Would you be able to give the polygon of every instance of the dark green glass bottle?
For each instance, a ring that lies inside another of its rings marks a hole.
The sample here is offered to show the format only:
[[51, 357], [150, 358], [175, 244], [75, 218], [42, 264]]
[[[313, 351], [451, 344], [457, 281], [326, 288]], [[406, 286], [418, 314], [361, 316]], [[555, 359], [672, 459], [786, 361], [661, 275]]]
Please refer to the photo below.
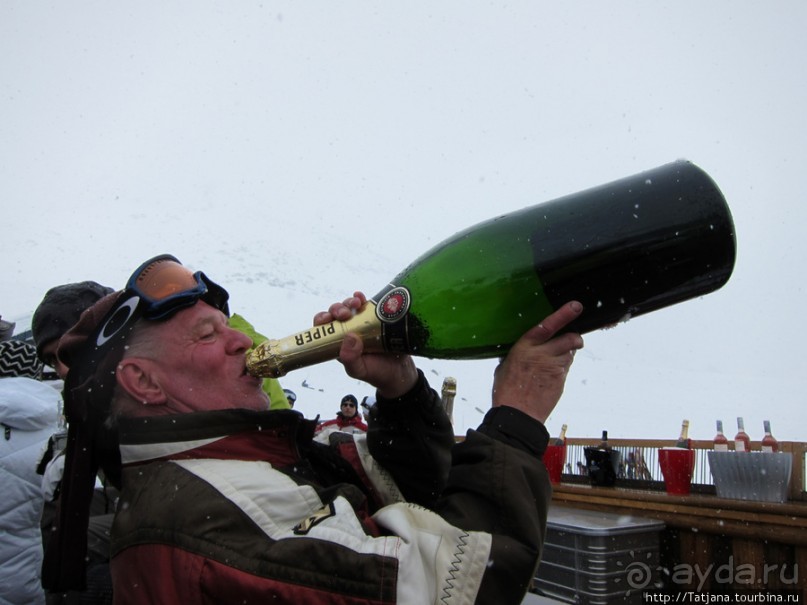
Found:
[[456, 234], [419, 257], [388, 284], [350, 322], [313, 328], [279, 341], [268, 341], [254, 351], [247, 362], [251, 372], [261, 375], [281, 375], [287, 371], [336, 357], [344, 332], [360, 331], [367, 347], [437, 358], [469, 359], [501, 356], [526, 331], [569, 300], [579, 300], [584, 306], [584, 314], [566, 329], [584, 334], [718, 289], [727, 282], [733, 269], [736, 252], [734, 226], [726, 201], [711, 177], [688, 161], [677, 161], [628, 178], [491, 219]]

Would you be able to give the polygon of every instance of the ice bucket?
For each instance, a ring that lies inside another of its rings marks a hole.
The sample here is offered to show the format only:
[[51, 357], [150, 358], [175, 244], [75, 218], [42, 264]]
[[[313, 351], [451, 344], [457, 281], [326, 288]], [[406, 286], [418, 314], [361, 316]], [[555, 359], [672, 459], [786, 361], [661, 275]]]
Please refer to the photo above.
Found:
[[745, 500], [786, 503], [792, 468], [792, 453], [739, 452], [709, 451], [708, 458], [718, 497]]

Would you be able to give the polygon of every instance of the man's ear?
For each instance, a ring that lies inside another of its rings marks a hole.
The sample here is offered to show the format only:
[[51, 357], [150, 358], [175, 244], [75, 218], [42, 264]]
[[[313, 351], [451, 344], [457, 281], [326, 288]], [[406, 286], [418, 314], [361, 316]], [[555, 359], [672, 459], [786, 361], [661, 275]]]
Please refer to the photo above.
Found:
[[162, 404], [166, 402], [166, 396], [154, 378], [149, 360], [133, 357], [122, 360], [118, 365], [116, 373], [118, 384], [135, 400], [144, 404]]

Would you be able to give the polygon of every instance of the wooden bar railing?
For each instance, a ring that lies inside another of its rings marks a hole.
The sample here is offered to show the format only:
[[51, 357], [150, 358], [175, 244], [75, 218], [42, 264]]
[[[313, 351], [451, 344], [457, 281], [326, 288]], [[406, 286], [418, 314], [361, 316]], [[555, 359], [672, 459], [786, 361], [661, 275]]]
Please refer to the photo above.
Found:
[[[807, 598], [807, 499], [805, 495], [805, 456], [807, 444], [800, 442], [782, 442], [781, 451], [793, 453], [793, 470], [787, 503], [760, 502], [717, 497], [708, 472], [706, 452], [713, 445], [708, 441], [692, 441], [700, 465], [707, 463], [705, 476], [702, 468], [693, 481], [691, 495], [675, 496], [666, 493], [657, 460], [658, 448], [675, 445], [672, 440], [608, 440], [611, 447], [640, 455], [648, 470], [639, 478], [635, 467], [630, 480], [627, 468], [614, 487], [593, 487], [587, 476], [574, 472], [583, 447], [598, 445], [599, 439], [571, 439], [567, 440], [567, 459], [573, 472], [564, 473], [561, 484], [554, 486], [553, 502], [561, 505], [662, 520], [666, 526], [661, 539], [661, 563], [666, 573], [667, 582], [683, 590], [700, 590], [716, 593], [745, 588], [772, 590], [798, 590], [803, 600]], [[751, 448], [760, 449], [757, 441]]]
[[[623, 487], [639, 487], [647, 489], [664, 490], [663, 479], [658, 463], [657, 453], [659, 448], [675, 446], [675, 440], [621, 439], [609, 439], [609, 445], [622, 453], [622, 460], [626, 461], [632, 452], [634, 459], [641, 461], [642, 465], [641, 469], [634, 469], [633, 477], [629, 468], [625, 468], [624, 476], [619, 479], [617, 485]], [[805, 458], [807, 454], [807, 443], [802, 442], [780, 441], [780, 452], [793, 454], [793, 466], [787, 500], [796, 500], [807, 501], [807, 488], [805, 484]], [[585, 468], [584, 447], [597, 447], [601, 440], [592, 438], [567, 438], [566, 469], [564, 473], [564, 480], [570, 482], [587, 482], [587, 476]], [[714, 493], [714, 485], [708, 463], [707, 452], [713, 449], [712, 441], [692, 440], [691, 444], [696, 453], [696, 465], [693, 477], [693, 491], [697, 493]], [[752, 450], [761, 450], [760, 442], [754, 440], [751, 444]], [[647, 470], [644, 475], [640, 470]]]

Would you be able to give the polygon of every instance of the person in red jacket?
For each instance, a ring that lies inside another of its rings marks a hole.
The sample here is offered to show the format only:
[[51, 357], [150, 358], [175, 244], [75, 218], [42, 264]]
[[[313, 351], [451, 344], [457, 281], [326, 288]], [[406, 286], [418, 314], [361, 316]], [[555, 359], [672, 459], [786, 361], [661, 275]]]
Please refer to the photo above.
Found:
[[357, 398], [352, 394], [347, 394], [342, 398], [339, 411], [336, 418], [322, 423], [317, 428], [317, 433], [322, 434], [338, 431], [349, 433], [362, 432], [366, 432], [368, 427], [363, 421], [361, 415], [358, 411]]

